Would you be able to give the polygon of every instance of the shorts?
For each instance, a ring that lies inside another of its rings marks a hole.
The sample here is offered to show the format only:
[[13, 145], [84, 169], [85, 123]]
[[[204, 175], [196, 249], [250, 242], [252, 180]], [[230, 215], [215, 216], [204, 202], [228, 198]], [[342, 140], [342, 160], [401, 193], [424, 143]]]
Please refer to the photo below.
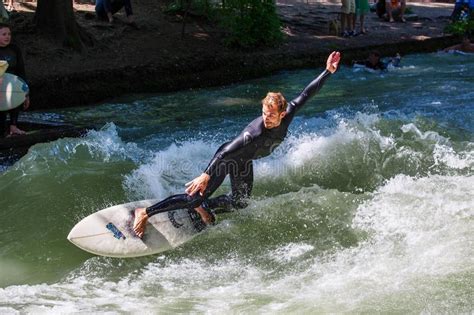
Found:
[[355, 0], [340, 0], [342, 1], [342, 5], [341, 12], [345, 14], [355, 14]]
[[367, 14], [370, 10], [369, 4], [368, 0], [355, 0], [356, 6], [356, 13], [358, 16]]

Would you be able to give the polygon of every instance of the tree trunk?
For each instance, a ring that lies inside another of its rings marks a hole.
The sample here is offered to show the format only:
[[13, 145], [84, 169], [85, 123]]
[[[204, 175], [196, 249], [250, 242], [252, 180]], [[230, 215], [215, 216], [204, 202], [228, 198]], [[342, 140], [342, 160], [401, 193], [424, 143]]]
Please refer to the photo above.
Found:
[[186, 19], [192, 3], [192, 0], [187, 0], [185, 11], [183, 17], [182, 30], [181, 35], [181, 39], [184, 39], [185, 33]]
[[92, 37], [83, 30], [76, 22], [74, 14], [72, 0], [38, 0], [34, 20], [37, 27], [41, 31], [55, 36], [64, 46], [72, 48], [79, 51], [84, 51], [84, 44], [91, 45], [93, 42]]

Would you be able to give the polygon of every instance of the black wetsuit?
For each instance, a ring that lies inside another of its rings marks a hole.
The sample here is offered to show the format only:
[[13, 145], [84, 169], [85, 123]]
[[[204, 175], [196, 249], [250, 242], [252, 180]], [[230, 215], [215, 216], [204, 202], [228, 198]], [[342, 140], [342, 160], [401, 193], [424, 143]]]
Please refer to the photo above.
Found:
[[[193, 209], [201, 205], [207, 210], [218, 208], [227, 210], [232, 207], [241, 208], [246, 206], [245, 199], [249, 197], [253, 186], [253, 160], [267, 156], [282, 142], [287, 134], [288, 128], [296, 113], [306, 102], [312, 96], [319, 91], [331, 72], [326, 70], [309, 84], [298, 97], [288, 103], [286, 113], [279, 126], [271, 129], [265, 129], [262, 116], [255, 119], [233, 140], [222, 145], [217, 151], [204, 172], [211, 176], [207, 188], [202, 197], [198, 192], [193, 196], [182, 194], [172, 196], [146, 209], [147, 215], [151, 216], [158, 213], [182, 208]], [[209, 198], [216, 189], [220, 186], [227, 175], [230, 175], [232, 193], [214, 198]]]
[[380, 60], [374, 65], [368, 60], [364, 60], [360, 61], [354, 61], [354, 64], [362, 65], [368, 68], [375, 70], [382, 70], [382, 71], [387, 69], [387, 65], [383, 62]]

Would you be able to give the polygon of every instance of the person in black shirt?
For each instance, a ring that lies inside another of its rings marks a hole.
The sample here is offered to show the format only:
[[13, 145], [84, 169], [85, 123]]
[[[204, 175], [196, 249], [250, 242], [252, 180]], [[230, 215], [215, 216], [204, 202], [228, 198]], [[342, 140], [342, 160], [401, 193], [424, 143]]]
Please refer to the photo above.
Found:
[[[148, 218], [158, 213], [180, 209], [193, 209], [198, 212], [204, 222], [208, 224], [215, 220], [210, 210], [220, 208], [227, 210], [232, 207], [241, 208], [246, 206], [245, 199], [249, 197], [253, 186], [253, 166], [252, 161], [269, 155], [284, 139], [288, 131], [288, 128], [296, 113], [315, 93], [319, 91], [329, 76], [336, 71], [340, 60], [340, 52], [332, 52], [327, 60], [326, 69], [303, 90], [300, 95], [288, 103], [281, 93], [269, 92], [262, 102], [262, 115], [254, 120], [233, 140], [222, 145], [217, 151], [204, 172], [192, 181], [186, 184], [187, 188], [184, 194], [180, 194], [169, 197], [147, 208], [136, 208], [133, 229], [138, 237], [143, 236]], [[209, 198], [222, 183], [227, 175], [231, 176], [231, 193], [213, 198]]]
[[368, 59], [359, 61], [354, 61], [353, 63], [358, 65], [362, 65], [368, 68], [375, 70], [382, 70], [382, 71], [387, 69], [387, 65], [381, 60], [381, 56], [379, 52], [374, 50], [369, 53]]
[[[11, 42], [11, 30], [9, 24], [0, 23], [0, 60], [4, 60], [8, 62], [8, 67], [6, 72], [16, 75], [26, 81], [25, 67], [21, 51], [19, 47]], [[6, 133], [6, 113], [10, 114], [10, 126], [9, 133], [10, 135], [25, 134], [25, 132], [17, 127], [20, 106], [16, 108], [8, 111], [9, 112], [0, 111], [0, 138]], [[23, 108], [26, 110], [30, 104], [29, 96], [27, 96], [23, 104]]]

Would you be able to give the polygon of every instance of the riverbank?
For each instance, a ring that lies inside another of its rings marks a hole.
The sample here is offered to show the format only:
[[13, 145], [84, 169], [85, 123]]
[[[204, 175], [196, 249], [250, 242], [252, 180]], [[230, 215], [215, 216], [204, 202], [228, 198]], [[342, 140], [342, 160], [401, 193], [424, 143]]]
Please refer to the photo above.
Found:
[[189, 19], [184, 38], [181, 37], [182, 24], [180, 18], [164, 14], [165, 3], [151, 0], [136, 0], [133, 5], [139, 30], [126, 26], [124, 15], [118, 14], [119, 22], [112, 26], [96, 20], [93, 6], [86, 4], [74, 4], [78, 23], [97, 40], [94, 45], [81, 54], [59, 47], [53, 40], [39, 36], [30, 24], [35, 7], [30, 3], [22, 4], [13, 16], [14, 35], [18, 43], [24, 50], [31, 91], [32, 109], [57, 108], [93, 104], [114, 97], [130, 93], [154, 93], [227, 84], [272, 73], [281, 70], [321, 66], [330, 51], [339, 50], [343, 52], [343, 62], [347, 64], [353, 59], [364, 58], [369, 50], [376, 48], [384, 55], [402, 54], [434, 51], [454, 43], [456, 39], [443, 33], [444, 26], [448, 23], [453, 4], [439, 3], [408, 3], [416, 18], [405, 23], [388, 23], [379, 19], [374, 12], [366, 17], [368, 34], [350, 38], [341, 38], [332, 34], [329, 25], [338, 18], [341, 4], [326, 2], [311, 3], [288, 0], [278, 2], [278, 11], [282, 19], [286, 36], [285, 42], [279, 47], [248, 51], [236, 51], [222, 46], [223, 33], [214, 26], [197, 18]]

